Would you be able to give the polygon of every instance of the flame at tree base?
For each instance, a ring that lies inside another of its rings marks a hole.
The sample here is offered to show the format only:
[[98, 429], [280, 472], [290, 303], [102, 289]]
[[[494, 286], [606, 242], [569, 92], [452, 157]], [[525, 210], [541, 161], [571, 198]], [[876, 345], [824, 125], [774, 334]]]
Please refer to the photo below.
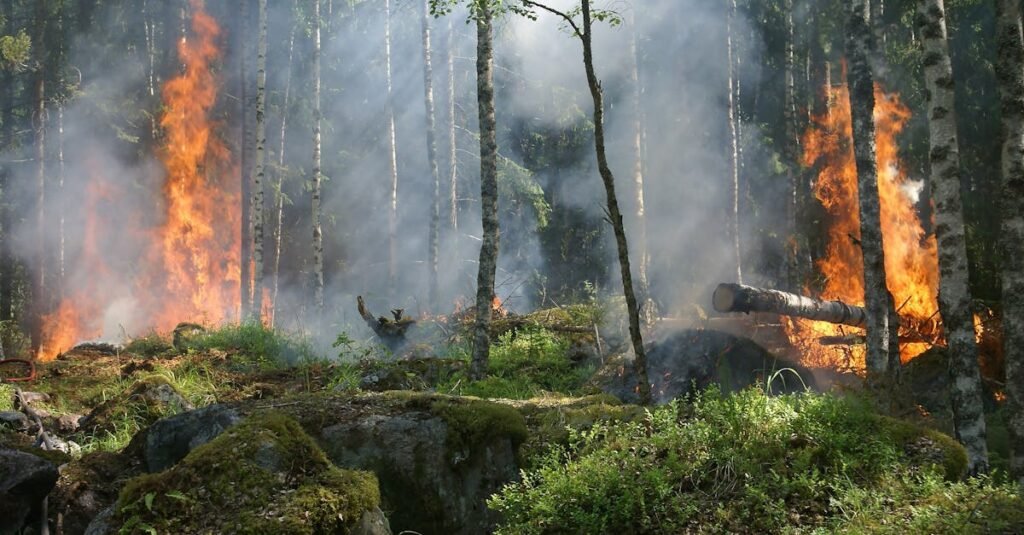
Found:
[[[897, 137], [910, 117], [910, 112], [895, 95], [886, 94], [876, 83], [875, 96], [876, 157], [887, 287], [894, 297], [901, 320], [900, 359], [905, 363], [944, 340], [938, 310], [938, 263], [935, 237], [924, 232], [916, 207], [921, 186], [908, 179], [899, 162]], [[848, 90], [845, 86], [828, 88], [829, 111], [813, 120], [802, 140], [804, 165], [820, 169], [812, 189], [828, 214], [828, 235], [826, 255], [816, 263], [823, 286], [820, 297], [864, 306], [863, 260], [858, 241], [860, 230], [857, 175], [852, 145], [852, 123]], [[861, 344], [822, 346], [819, 341], [822, 337], [864, 336], [862, 329], [796, 318], [784, 318], [783, 325], [803, 364], [810, 367], [850, 370], [861, 373], [865, 370], [865, 346]]]
[[[184, 68], [181, 74], [167, 81], [162, 90], [164, 109], [160, 122], [166, 142], [159, 155], [166, 174], [162, 190], [163, 222], [147, 232], [147, 245], [137, 252], [141, 262], [131, 276], [121, 276], [102, 289], [95, 283], [86, 284], [62, 301], [55, 312], [43, 317], [43, 333], [38, 358], [49, 361], [78, 341], [104, 335], [103, 316], [119, 294], [132, 296], [134, 327], [168, 332], [181, 320], [217, 323], [237, 317], [240, 300], [240, 173], [225, 145], [217, 138], [217, 124], [210, 118], [218, 97], [219, 82], [213, 68], [222, 55], [218, 43], [220, 30], [215, 20], [205, 11], [202, 0], [191, 0], [191, 37], [180, 41], [177, 52]], [[94, 189], [98, 197], [107, 191], [103, 174], [94, 172], [89, 185], [90, 197], [85, 207], [85, 247], [74, 265], [82, 279], [91, 280], [97, 273], [106, 273], [99, 237], [110, 238], [102, 229], [113, 228], [130, 208], [101, 208], [91, 199]]]

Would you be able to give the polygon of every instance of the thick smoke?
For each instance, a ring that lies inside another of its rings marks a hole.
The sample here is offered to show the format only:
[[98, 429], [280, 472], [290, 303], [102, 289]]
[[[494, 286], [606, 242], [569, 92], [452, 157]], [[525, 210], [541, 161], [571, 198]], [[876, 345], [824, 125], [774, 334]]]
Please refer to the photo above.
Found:
[[[312, 275], [309, 185], [312, 155], [312, 54], [308, 2], [270, 2], [267, 91], [266, 285], [273, 259], [274, 183], [283, 175], [284, 216], [277, 326], [301, 330], [321, 325], [326, 341], [342, 330], [367, 335], [355, 311], [355, 295], [365, 295], [374, 310], [403, 307], [412, 314], [451, 312], [457, 300], [473, 301], [480, 232], [474, 23], [466, 24], [466, 10], [455, 10], [452, 35], [446, 18], [431, 20], [436, 134], [442, 194], [441, 310], [430, 310], [428, 295], [428, 231], [433, 183], [427, 163], [420, 0], [392, 0], [392, 59], [399, 182], [398, 281], [387, 283], [389, 170], [385, 119], [383, 1], [332, 2], [323, 27], [323, 121], [325, 270], [328, 288], [326, 317], [319, 317], [310, 305]], [[139, 304], [153, 299], [137, 281], [152, 228], [161, 222], [164, 171], [157, 157], [162, 139], [149, 139], [150, 121], [159, 114], [159, 85], [181, 69], [173, 50], [181, 25], [179, 4], [168, 2], [154, 8], [156, 95], [148, 95], [145, 19], [127, 7], [107, 4], [75, 37], [68, 58], [82, 83], [64, 111], [64, 187], [56, 187], [56, 110], [50, 111], [46, 251], [57, 251], [60, 217], [65, 220], [65, 296], [79, 294], [102, 320], [96, 336], [110, 339], [143, 334], [154, 325]], [[637, 19], [645, 138], [644, 171], [652, 295], [669, 315], [696, 303], [704, 308], [712, 284], [733, 274], [728, 233], [731, 186], [729, 178], [725, 4], [700, 0], [649, 0], [598, 5]], [[521, 199], [523, 187], [541, 186], [553, 222], [570, 210], [596, 229], [590, 262], [600, 266], [571, 282], [580, 288], [585, 280], [615, 294], [620, 288], [610, 226], [601, 222], [605, 202], [588, 126], [592, 106], [583, 68], [581, 46], [555, 17], [541, 12], [537, 21], [506, 14], [496, 23], [495, 66], [500, 147], [505, 181], [519, 181], [519, 200], [502, 198], [502, 246], [497, 293], [514, 309], [541, 305], [549, 274], [581, 259], [580, 236], [569, 237], [561, 255], [551, 253], [559, 237], [538, 233], [536, 207]], [[605, 91], [608, 151], [635, 256], [639, 246], [634, 217], [631, 25], [598, 24], [594, 38], [596, 67]], [[238, 35], [244, 30], [234, 2], [209, 2], [208, 9], [222, 27], [219, 101], [214, 119], [235, 163], [239, 162]], [[454, 48], [459, 222], [457, 234], [447, 231], [448, 130], [447, 50], [450, 40]], [[20, 186], [17, 252], [30, 263], [40, 245], [34, 209], [34, 165], [23, 165], [13, 182]], [[562, 131], [581, 138], [569, 160], [532, 165], [538, 156], [528, 146], [532, 133]], [[763, 51], [758, 37], [741, 15], [736, 23], [745, 89], [758, 85], [756, 66]], [[744, 149], [749, 152], [746, 175], [770, 157], [753, 127], [746, 127]], [[751, 229], [779, 216], [743, 216], [745, 245], [755, 249]], [[284, 169], [278, 168], [281, 116], [288, 115]], [[288, 71], [289, 35], [295, 30], [294, 61]], [[100, 227], [87, 225], [89, 210], [102, 214]], [[554, 7], [571, 10], [575, 2], [552, 0]], [[110, 44], [118, 28], [129, 43]], [[291, 77], [290, 99], [283, 103], [284, 87]], [[777, 204], [758, 208], [774, 213]], [[55, 252], [46, 261], [57, 266]]]

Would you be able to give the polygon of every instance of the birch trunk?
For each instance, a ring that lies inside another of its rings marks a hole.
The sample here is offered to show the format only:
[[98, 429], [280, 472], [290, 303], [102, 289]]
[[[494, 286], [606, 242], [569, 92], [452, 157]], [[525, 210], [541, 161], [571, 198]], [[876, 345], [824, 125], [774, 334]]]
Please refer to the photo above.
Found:
[[311, 197], [311, 208], [314, 302], [315, 309], [318, 314], [324, 310], [324, 299], [323, 247], [321, 221], [321, 186], [322, 180], [321, 157], [321, 31], [320, 0], [313, 0], [314, 8], [314, 32], [313, 71], [314, 81], [313, 136], [313, 159]]
[[457, 247], [458, 243], [458, 195], [457, 188], [458, 180], [456, 125], [456, 106], [454, 52], [455, 54], [455, 37], [453, 21], [453, 17], [448, 17], [448, 24], [447, 68], [448, 112], [449, 170], [448, 194], [449, 198], [449, 213], [448, 218], [453, 244], [456, 248], [453, 258], [458, 259]]
[[730, 231], [732, 240], [733, 258], [737, 283], [742, 283], [742, 261], [740, 245], [739, 204], [740, 195], [739, 172], [739, 152], [736, 106], [736, 77], [734, 57], [734, 21], [737, 9], [736, 0], [729, 0], [729, 6], [727, 18], [727, 28], [728, 96], [729, 148], [731, 191]]
[[[285, 88], [283, 96], [280, 132], [280, 142], [278, 156], [278, 178], [275, 190], [275, 209], [276, 215], [274, 237], [274, 257], [272, 279], [272, 306], [269, 326], [273, 327], [276, 319], [280, 274], [280, 262], [283, 231], [283, 211], [284, 203], [283, 184], [285, 173], [285, 156], [288, 109], [292, 79], [296, 22], [293, 21], [289, 37], [287, 70]], [[292, 10], [293, 18], [298, 9], [298, 0], [293, 0]]]
[[45, 163], [46, 147], [46, 100], [46, 69], [42, 67], [45, 63], [45, 35], [47, 4], [46, 0], [39, 0], [35, 16], [36, 38], [32, 45], [36, 59], [37, 72], [35, 73], [32, 117], [34, 131], [36, 174], [35, 178], [36, 196], [36, 239], [35, 272], [32, 277], [32, 301], [33, 305], [32, 338], [32, 354], [37, 354], [41, 344], [42, 328], [42, 315], [46, 313], [48, 306], [46, 291], [47, 278], [46, 273], [46, 167]]
[[264, 191], [266, 139], [265, 102], [267, 35], [267, 0], [258, 0], [258, 35], [256, 85], [256, 148], [255, 152], [253, 192], [254, 192], [252, 217], [253, 221], [253, 285], [254, 291], [251, 318], [262, 323], [263, 299], [264, 246]]
[[476, 15], [477, 35], [477, 90], [480, 139], [482, 240], [479, 258], [477, 283], [476, 316], [474, 331], [474, 345], [470, 371], [471, 378], [478, 379], [485, 377], [487, 372], [490, 341], [490, 326], [499, 241], [497, 174], [497, 145], [493, 77], [492, 14], [489, 2], [479, 2]]
[[875, 143], [873, 78], [868, 57], [873, 51], [873, 36], [868, 20], [868, 0], [851, 0], [847, 29], [846, 53], [849, 61], [849, 97], [851, 106], [854, 153], [857, 172], [861, 234], [860, 239], [863, 256], [865, 299], [867, 314], [867, 340], [866, 363], [868, 373], [880, 377], [884, 375], [888, 367], [889, 336], [888, 303], [880, 218], [880, 205], [877, 179]]
[[786, 218], [787, 284], [790, 290], [797, 291], [802, 288], [803, 276], [800, 267], [799, 259], [804, 248], [798, 226], [800, 207], [801, 190], [799, 181], [800, 171], [799, 142], [796, 125], [796, 101], [794, 47], [793, 0], [784, 0], [785, 19], [784, 80], [785, 85], [783, 106], [784, 136], [782, 147], [783, 156], [786, 160], [787, 176], [789, 188], [786, 206]]
[[249, 53], [246, 39], [251, 34], [249, 24], [249, 0], [240, 0], [241, 30], [237, 37], [240, 61], [240, 103], [242, 112], [240, 169], [241, 177], [241, 230], [240, 265], [240, 319], [249, 318], [252, 304], [251, 294], [252, 222], [251, 206], [252, 185], [251, 162], [252, 164], [251, 125], [250, 113], [253, 108], [250, 104], [249, 71]]
[[631, 102], [633, 114], [632, 148], [633, 152], [633, 177], [635, 214], [638, 242], [638, 297], [641, 304], [641, 321], [647, 325], [652, 325], [657, 314], [654, 303], [650, 296], [648, 273], [649, 257], [647, 239], [647, 226], [645, 208], [643, 133], [643, 112], [641, 103], [643, 88], [639, 70], [640, 56], [638, 43], [637, 12], [635, 7], [632, 12], [630, 47], [632, 95]]
[[945, 14], [943, 0], [919, 0], [917, 19], [924, 47], [923, 67], [927, 87], [930, 149], [930, 181], [935, 210], [935, 230], [937, 238], [940, 276], [939, 287], [939, 306], [948, 344], [952, 402], [956, 435], [968, 452], [969, 470], [972, 474], [985, 473], [988, 467], [985, 422], [982, 403], [980, 372], [970, 300], [965, 232], [960, 191], [961, 185], [960, 162], [954, 96], [954, 80], [948, 48]]
[[394, 288], [397, 281], [397, 266], [398, 178], [396, 144], [396, 133], [394, 113], [394, 102], [392, 82], [391, 49], [391, 0], [385, 0], [384, 4], [385, 14], [385, 49], [386, 93], [385, 115], [388, 143], [388, 154], [390, 177], [388, 213], [388, 278], [389, 288]]
[[1008, 412], [1008, 428], [1011, 439], [1011, 473], [1024, 486], [1024, 74], [1021, 67], [1024, 62], [1024, 43], [1022, 39], [1021, 7], [1017, 0], [996, 0], [997, 46], [996, 74], [999, 88], [1002, 116], [1002, 194], [1001, 219], [1003, 339], [1006, 371], [1006, 389]]
[[437, 148], [435, 132], [435, 109], [432, 82], [432, 63], [429, 0], [422, 0], [422, 35], [424, 78], [424, 97], [426, 121], [426, 136], [428, 163], [430, 169], [433, 189], [430, 222], [429, 227], [429, 245], [428, 259], [430, 272], [429, 279], [429, 303], [432, 310], [437, 311], [440, 305], [439, 300], [439, 237], [440, 215], [440, 180], [437, 159]]

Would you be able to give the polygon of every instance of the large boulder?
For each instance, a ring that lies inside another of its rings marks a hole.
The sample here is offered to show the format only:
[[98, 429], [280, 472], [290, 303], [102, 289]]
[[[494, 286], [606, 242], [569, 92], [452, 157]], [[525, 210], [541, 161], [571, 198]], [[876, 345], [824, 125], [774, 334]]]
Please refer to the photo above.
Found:
[[196, 534], [203, 533], [278, 533], [282, 534], [357, 533], [368, 535], [391, 535], [379, 509], [380, 497], [375, 476], [367, 472], [341, 469], [332, 464], [319, 446], [292, 418], [274, 411], [261, 411], [227, 430], [211, 441], [193, 450], [176, 465], [160, 473], [143, 475], [128, 481], [106, 526], [93, 526], [93, 532], [102, 532], [100, 528], [123, 532], [154, 530], [158, 533]]
[[499, 518], [486, 507], [486, 499], [508, 482], [518, 478], [517, 449], [527, 435], [524, 419], [514, 408], [490, 402], [421, 394], [388, 393], [381, 396], [365, 396], [349, 406], [357, 409], [338, 421], [320, 428], [319, 439], [328, 455], [337, 465], [374, 471], [379, 478], [384, 505], [391, 511], [390, 522], [396, 531], [409, 531], [427, 534], [477, 534], [491, 531]]
[[[775, 356], [751, 340], [714, 330], [688, 329], [673, 334], [645, 346], [648, 363], [648, 376], [652, 384], [652, 394], [656, 403], [664, 403], [717, 383], [723, 392], [734, 392], [753, 385], [758, 385], [773, 393], [799, 392], [807, 388], [816, 389], [815, 379], [809, 370], [797, 364]], [[637, 402], [637, 381], [632, 358], [621, 357], [616, 359], [609, 359], [593, 378], [593, 385], [629, 403]]]
[[116, 453], [98, 451], [84, 455], [79, 459], [74, 460], [62, 467], [56, 487], [51, 494], [49, 505], [52, 516], [59, 514], [62, 519], [64, 533], [85, 533], [88, 525], [114, 504], [125, 479], [137, 473], [137, 468], [128, 456]]
[[53, 488], [58, 478], [57, 465], [29, 453], [5, 448], [0, 450], [0, 533], [19, 533], [26, 522], [38, 514], [40, 504]]
[[216, 404], [161, 419], [136, 435], [129, 446], [128, 451], [142, 458], [145, 469], [150, 472], [157, 472], [169, 468], [185, 457], [194, 449], [209, 442], [240, 421], [242, 417], [235, 409], [223, 404]]

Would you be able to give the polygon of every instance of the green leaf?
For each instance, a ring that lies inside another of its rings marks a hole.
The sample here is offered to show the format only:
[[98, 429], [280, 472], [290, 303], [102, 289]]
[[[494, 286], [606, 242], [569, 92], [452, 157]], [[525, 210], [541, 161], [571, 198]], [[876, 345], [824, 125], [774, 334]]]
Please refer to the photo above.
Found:
[[147, 510], [152, 511], [152, 507], [155, 496], [155, 493], [149, 492], [144, 497], [144, 502]]

